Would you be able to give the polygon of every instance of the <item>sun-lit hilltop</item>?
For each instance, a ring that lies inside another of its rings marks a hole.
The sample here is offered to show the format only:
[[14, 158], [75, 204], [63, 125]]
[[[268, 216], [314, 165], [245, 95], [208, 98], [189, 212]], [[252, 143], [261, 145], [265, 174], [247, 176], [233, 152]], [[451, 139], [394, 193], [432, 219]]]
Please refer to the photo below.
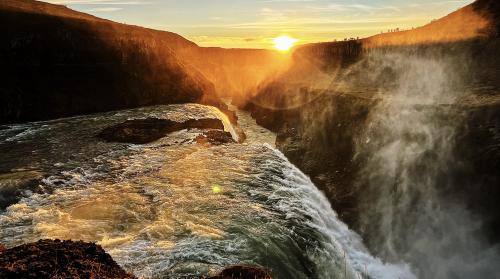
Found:
[[364, 40], [364, 45], [372, 47], [376, 46], [393, 45], [410, 45], [430, 43], [445, 43], [466, 40], [488, 35], [496, 31], [498, 17], [496, 17], [500, 8], [500, 2], [493, 0], [479, 0], [444, 17], [434, 21], [424, 26], [410, 30], [381, 34], [370, 37]]

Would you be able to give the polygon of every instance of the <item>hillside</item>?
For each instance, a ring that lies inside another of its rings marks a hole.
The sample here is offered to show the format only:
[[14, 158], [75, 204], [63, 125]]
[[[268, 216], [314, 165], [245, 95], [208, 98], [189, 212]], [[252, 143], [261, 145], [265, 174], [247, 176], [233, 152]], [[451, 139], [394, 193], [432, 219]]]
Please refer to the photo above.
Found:
[[2, 63], [0, 67], [0, 122], [14, 122], [47, 119], [71, 115], [147, 105], [186, 102], [201, 102], [221, 105], [216, 97], [213, 85], [201, 73], [178, 58], [176, 51], [182, 48], [198, 48], [195, 44], [173, 33], [158, 31], [116, 23], [73, 11], [62, 6], [33, 1], [15, 0], [0, 1], [0, 59]]
[[500, 5], [497, 1], [485, 0], [479, 0], [439, 19], [433, 21], [427, 25], [410, 30], [381, 34], [370, 37], [362, 41], [365, 47], [398, 46], [424, 44], [457, 42], [476, 38], [489, 36], [497, 34], [499, 9]]
[[[253, 98], [252, 102], [265, 107], [285, 108], [292, 107], [308, 102], [322, 92], [327, 91], [333, 91], [358, 94], [368, 97], [377, 92], [381, 80], [390, 83], [391, 76], [373, 78], [366, 78], [363, 74], [363, 68], [350, 69], [355, 65], [373, 53], [388, 53], [400, 51], [437, 57], [443, 55], [467, 58], [464, 62], [466, 66], [462, 70], [463, 77], [471, 86], [479, 84], [496, 87], [500, 87], [500, 82], [497, 77], [500, 72], [500, 39], [498, 30], [500, 25], [500, 2], [489, 0], [479, 0], [452, 13], [421, 27], [411, 30], [381, 34], [358, 40], [316, 43], [299, 46], [294, 50], [291, 65], [287, 70], [267, 80], [260, 85], [257, 98]], [[349, 77], [350, 82], [338, 82]], [[476, 92], [481, 96], [485, 92]]]

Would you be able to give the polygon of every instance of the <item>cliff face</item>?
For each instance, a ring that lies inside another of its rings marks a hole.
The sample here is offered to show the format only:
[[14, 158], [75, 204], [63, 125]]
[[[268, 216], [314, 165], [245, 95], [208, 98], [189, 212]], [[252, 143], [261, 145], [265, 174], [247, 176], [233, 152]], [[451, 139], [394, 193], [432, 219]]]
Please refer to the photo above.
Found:
[[[411, 243], [417, 243], [425, 234], [413, 235], [417, 223], [440, 231], [439, 224], [432, 224], [441, 217], [425, 219], [428, 212], [420, 212], [422, 204], [435, 202], [435, 206], [458, 205], [475, 216], [482, 236], [495, 243], [499, 241], [500, 223], [499, 208], [494, 199], [500, 195], [498, 167], [500, 120], [500, 59], [500, 40], [498, 36], [499, 3], [492, 1], [477, 1], [471, 5], [431, 24], [412, 31], [384, 34], [363, 40], [306, 45], [295, 50], [293, 63], [288, 70], [261, 87], [261, 91], [246, 106], [260, 124], [278, 133], [277, 146], [296, 165], [309, 175], [316, 185], [323, 190], [340, 216], [364, 237], [372, 251], [387, 259], [405, 259], [420, 270], [422, 278], [432, 278], [433, 264], [416, 257]], [[391, 216], [392, 229], [383, 228], [384, 216]], [[429, 197], [423, 186], [431, 188], [435, 196]], [[392, 246], [388, 253], [382, 246], [389, 242]], [[453, 239], [453, 233], [445, 233], [447, 239]], [[424, 239], [430, 243], [438, 243], [433, 239]], [[415, 153], [404, 153], [415, 147]], [[440, 169], [441, 160], [448, 162]]]
[[100, 19], [59, 6], [33, 1], [8, 0], [0, 2], [0, 61], [0, 123], [39, 120], [78, 114], [156, 104], [191, 102], [201, 102], [220, 105], [213, 86], [200, 72], [179, 59], [176, 53], [179, 49], [198, 48], [195, 44], [175, 34], [120, 24]]

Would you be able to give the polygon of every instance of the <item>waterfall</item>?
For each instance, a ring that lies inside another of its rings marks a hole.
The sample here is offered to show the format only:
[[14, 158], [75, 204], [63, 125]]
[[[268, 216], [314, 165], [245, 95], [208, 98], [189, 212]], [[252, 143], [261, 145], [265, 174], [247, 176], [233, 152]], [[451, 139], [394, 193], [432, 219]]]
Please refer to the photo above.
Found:
[[375, 53], [370, 56], [366, 72], [370, 74], [389, 72], [394, 78], [389, 85], [385, 84], [380, 88], [385, 88], [380, 94], [380, 101], [372, 111], [364, 131], [357, 141], [357, 152], [363, 163], [357, 183], [361, 193], [360, 208], [360, 225], [362, 233], [367, 239], [369, 247], [384, 259], [408, 262], [420, 278], [494, 278], [498, 272], [499, 255], [494, 248], [487, 249], [479, 236], [481, 221], [468, 211], [465, 205], [448, 195], [460, 182], [453, 174], [465, 166], [454, 154], [457, 129], [464, 119], [464, 114], [453, 106], [467, 93], [457, 81], [466, 63], [439, 55], [416, 55], [409, 52], [396, 54]]

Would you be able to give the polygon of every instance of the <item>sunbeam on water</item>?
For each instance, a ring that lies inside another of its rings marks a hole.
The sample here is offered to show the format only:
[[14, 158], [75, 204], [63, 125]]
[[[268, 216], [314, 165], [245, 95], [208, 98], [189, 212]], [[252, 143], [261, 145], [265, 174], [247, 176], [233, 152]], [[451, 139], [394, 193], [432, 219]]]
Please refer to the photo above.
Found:
[[14, 126], [0, 132], [0, 150], [5, 154], [0, 165], [2, 172], [22, 173], [27, 171], [39, 173], [44, 178], [38, 182], [39, 186], [23, 193], [23, 198], [3, 211], [0, 217], [0, 242], [11, 246], [44, 238], [77, 239], [96, 242], [104, 247], [120, 264], [140, 277], [151, 278], [198, 276], [209, 274], [227, 265], [247, 263], [269, 267], [276, 278], [414, 278], [405, 265], [385, 265], [366, 251], [359, 236], [351, 231], [339, 220], [327, 200], [312, 182], [271, 145], [273, 134], [255, 125], [247, 114], [239, 113], [241, 126], [248, 134], [246, 143], [208, 147], [195, 144], [193, 140], [201, 131], [195, 130], [177, 132], [151, 144], [141, 145], [114, 144], [101, 142], [94, 137], [101, 129], [128, 119], [154, 117], [182, 120], [186, 118], [217, 117], [220, 113], [210, 107], [189, 104], [185, 105], [162, 106]]

